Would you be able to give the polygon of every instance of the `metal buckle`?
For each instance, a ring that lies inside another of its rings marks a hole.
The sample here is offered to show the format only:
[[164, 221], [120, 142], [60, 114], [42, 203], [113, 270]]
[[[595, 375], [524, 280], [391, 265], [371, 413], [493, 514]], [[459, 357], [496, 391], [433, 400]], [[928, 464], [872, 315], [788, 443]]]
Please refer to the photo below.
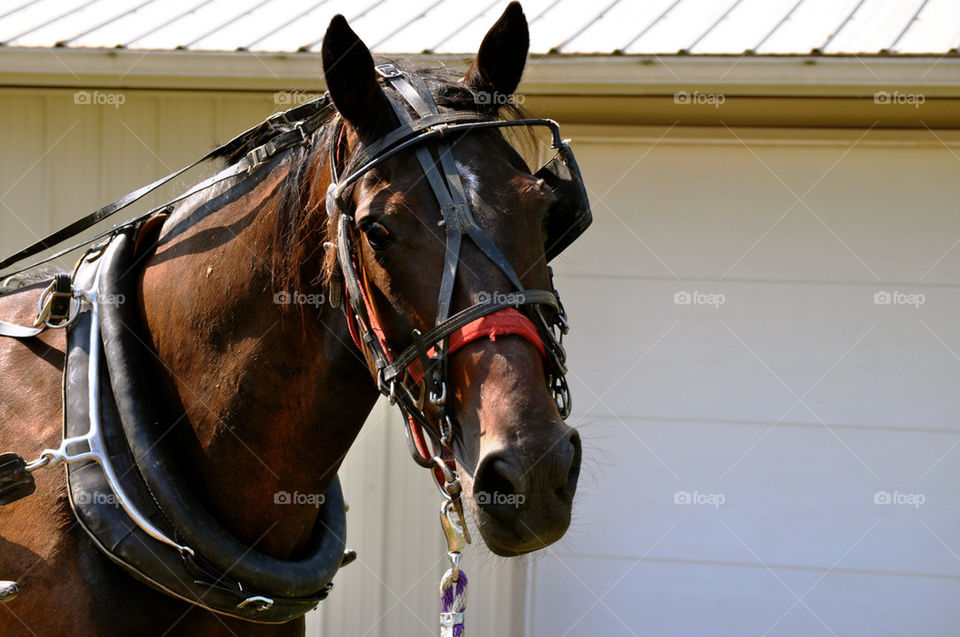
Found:
[[[68, 291], [58, 291], [56, 278], [43, 292], [38, 302], [38, 314], [32, 327], [39, 327], [43, 326], [50, 329], [64, 328], [72, 324], [79, 314], [80, 310], [79, 302], [74, 305], [69, 302], [80, 297], [71, 287]], [[67, 314], [65, 315], [54, 312], [55, 303], [62, 299], [66, 299], [67, 305]]]
[[290, 126], [293, 123], [287, 119], [287, 111], [285, 110], [274, 114], [267, 118], [266, 123], [271, 129], [280, 130]]
[[270, 153], [265, 144], [252, 149], [246, 154], [251, 163], [250, 167], [248, 168], [248, 172], [251, 172], [267, 161], [270, 157]]
[[303, 122], [302, 121], [295, 123], [294, 129], [300, 133], [301, 138], [298, 144], [303, 144], [307, 143], [308, 139], [308, 135], [306, 133], [303, 129]]
[[400, 77], [404, 74], [393, 63], [385, 63], [375, 67], [376, 72], [385, 79], [390, 79]]

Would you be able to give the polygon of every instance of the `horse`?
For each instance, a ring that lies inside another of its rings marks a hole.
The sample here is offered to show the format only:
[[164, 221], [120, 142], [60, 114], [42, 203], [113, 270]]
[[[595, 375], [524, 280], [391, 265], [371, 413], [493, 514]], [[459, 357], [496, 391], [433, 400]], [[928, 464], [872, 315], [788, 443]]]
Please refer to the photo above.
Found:
[[[179, 201], [137, 227], [129, 238], [129, 335], [150, 355], [125, 374], [147, 388], [164, 424], [158, 443], [170, 452], [183, 479], [207, 514], [249, 551], [278, 562], [300, 560], [308, 550], [321, 510], [313, 501], [279, 501], [277, 493], [331, 494], [339, 467], [380, 393], [401, 394], [431, 440], [444, 440], [445, 458], [431, 467], [450, 483], [462, 483], [462, 496], [486, 545], [499, 556], [516, 556], [546, 547], [563, 536], [569, 524], [580, 464], [580, 441], [555, 393], [558, 374], [536, 331], [487, 331], [453, 349], [448, 334], [424, 344], [421, 337], [437, 327], [437, 316], [456, 316], [497, 291], [554, 290], [547, 262], [549, 225], [559, 197], [495, 128], [469, 127], [461, 122], [501, 120], [519, 114], [488, 96], [513, 96], [523, 73], [530, 37], [520, 4], [512, 3], [485, 36], [474, 60], [463, 76], [436, 69], [387, 75], [342, 16], [332, 18], [322, 44], [322, 62], [330, 104], [313, 131], [298, 130], [302, 139], [247, 170]], [[0, 604], [0, 635], [303, 635], [303, 617], [280, 623], [253, 623], [161, 591], [127, 574], [79, 526], [64, 471], [36, 471], [36, 493], [0, 509], [0, 579], [15, 582], [19, 595]], [[49, 329], [29, 338], [0, 338], [0, 449], [29, 454], [58, 447], [64, 434], [63, 372], [69, 355], [65, 331]], [[327, 166], [350, 166], [371, 155], [394, 130], [415, 130], [390, 83], [413, 77], [422, 99], [432, 98], [448, 129], [434, 127], [435, 137], [383, 157], [346, 187]], [[469, 234], [450, 261], [450, 211], [440, 205], [426, 170], [436, 170], [461, 184], [480, 234]], [[46, 283], [28, 284], [0, 296], [0, 318], [9, 323], [30, 324]], [[385, 383], [382, 355], [409, 351], [421, 366], [419, 385], [403, 375]], [[539, 304], [512, 303], [516, 320], [531, 324], [561, 312], [541, 295]], [[228, 167], [264, 144], [262, 126], [220, 157]], [[513, 497], [514, 507], [488, 496], [494, 493]]]

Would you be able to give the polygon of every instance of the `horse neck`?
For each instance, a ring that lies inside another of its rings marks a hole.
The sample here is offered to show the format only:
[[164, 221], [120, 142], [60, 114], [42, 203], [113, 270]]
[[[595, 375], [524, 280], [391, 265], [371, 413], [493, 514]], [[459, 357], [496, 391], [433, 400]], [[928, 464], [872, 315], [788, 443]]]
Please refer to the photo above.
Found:
[[[183, 417], [173, 438], [184, 450], [178, 456], [203, 501], [226, 528], [243, 540], [276, 557], [288, 557], [308, 541], [318, 514], [317, 506], [376, 399], [376, 388], [351, 341], [342, 312], [323, 302], [325, 289], [276, 290], [273, 253], [277, 243], [278, 188], [286, 174], [280, 167], [257, 184], [238, 186], [215, 197], [221, 200], [211, 214], [175, 214], [163, 226], [157, 248], [143, 271], [141, 300], [144, 323], [160, 363], [155, 371], [173, 406], [170, 418]], [[280, 493], [301, 494], [285, 505]]]

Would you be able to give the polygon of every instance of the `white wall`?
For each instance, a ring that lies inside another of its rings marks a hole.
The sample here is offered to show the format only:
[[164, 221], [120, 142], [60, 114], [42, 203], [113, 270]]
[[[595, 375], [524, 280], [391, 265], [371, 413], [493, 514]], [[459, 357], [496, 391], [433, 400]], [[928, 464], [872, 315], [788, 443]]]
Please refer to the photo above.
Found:
[[[960, 329], [960, 214], [960, 153], [955, 134], [948, 150], [931, 132], [810, 131], [674, 130], [657, 143], [665, 129], [574, 130], [575, 146], [593, 195], [595, 226], [562, 258], [560, 284], [574, 327], [569, 345], [576, 418], [582, 425], [586, 470], [571, 534], [532, 565], [527, 635], [957, 635], [960, 587]], [[926, 500], [920, 507], [873, 504], [876, 491], [921, 494]], [[873, 304], [876, 291], [924, 294], [920, 307]], [[674, 304], [674, 294], [683, 291], [725, 295], [720, 307]], [[722, 495], [722, 506], [674, 504], [675, 492]]]

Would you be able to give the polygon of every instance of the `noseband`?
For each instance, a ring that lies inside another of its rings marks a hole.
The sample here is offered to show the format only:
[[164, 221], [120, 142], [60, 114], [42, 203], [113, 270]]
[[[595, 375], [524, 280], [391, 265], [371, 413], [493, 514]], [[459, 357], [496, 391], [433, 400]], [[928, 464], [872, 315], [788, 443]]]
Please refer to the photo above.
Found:
[[[336, 147], [343, 134], [343, 121], [333, 130], [335, 142], [330, 156], [331, 184], [326, 195], [328, 215], [340, 211], [336, 249], [348, 303], [345, 307], [351, 335], [360, 350], [369, 353], [375, 365], [379, 390], [404, 412], [411, 456], [423, 467], [433, 468], [441, 486], [445, 472], [438, 466], [440, 458], [453, 471], [453, 425], [448, 410], [447, 370], [450, 355], [475, 340], [510, 335], [519, 336], [534, 346], [544, 358], [549, 384], [563, 419], [569, 415], [570, 405], [562, 337], [568, 331], [566, 316], [556, 290], [526, 290], [509, 261], [475, 219], [449, 139], [452, 134], [515, 126], [547, 126], [553, 134], [553, 148], [569, 152], [554, 121], [542, 119], [495, 120], [471, 111], [440, 112], [422, 77], [403, 72], [390, 63], [375, 67], [400, 126], [355, 154], [345, 169], [338, 166]], [[412, 344], [398, 354], [388, 341], [363, 282], [365, 278], [355, 245], [355, 224], [343, 197], [347, 188], [372, 169], [406, 149], [412, 150], [440, 207], [445, 235], [445, 255], [434, 327], [423, 333], [413, 330]], [[479, 302], [451, 315], [452, 300], [464, 234], [505, 275], [515, 292], [492, 302]], [[426, 399], [437, 413], [437, 430], [428, 423]], [[433, 450], [428, 449], [424, 432], [431, 438]]]

